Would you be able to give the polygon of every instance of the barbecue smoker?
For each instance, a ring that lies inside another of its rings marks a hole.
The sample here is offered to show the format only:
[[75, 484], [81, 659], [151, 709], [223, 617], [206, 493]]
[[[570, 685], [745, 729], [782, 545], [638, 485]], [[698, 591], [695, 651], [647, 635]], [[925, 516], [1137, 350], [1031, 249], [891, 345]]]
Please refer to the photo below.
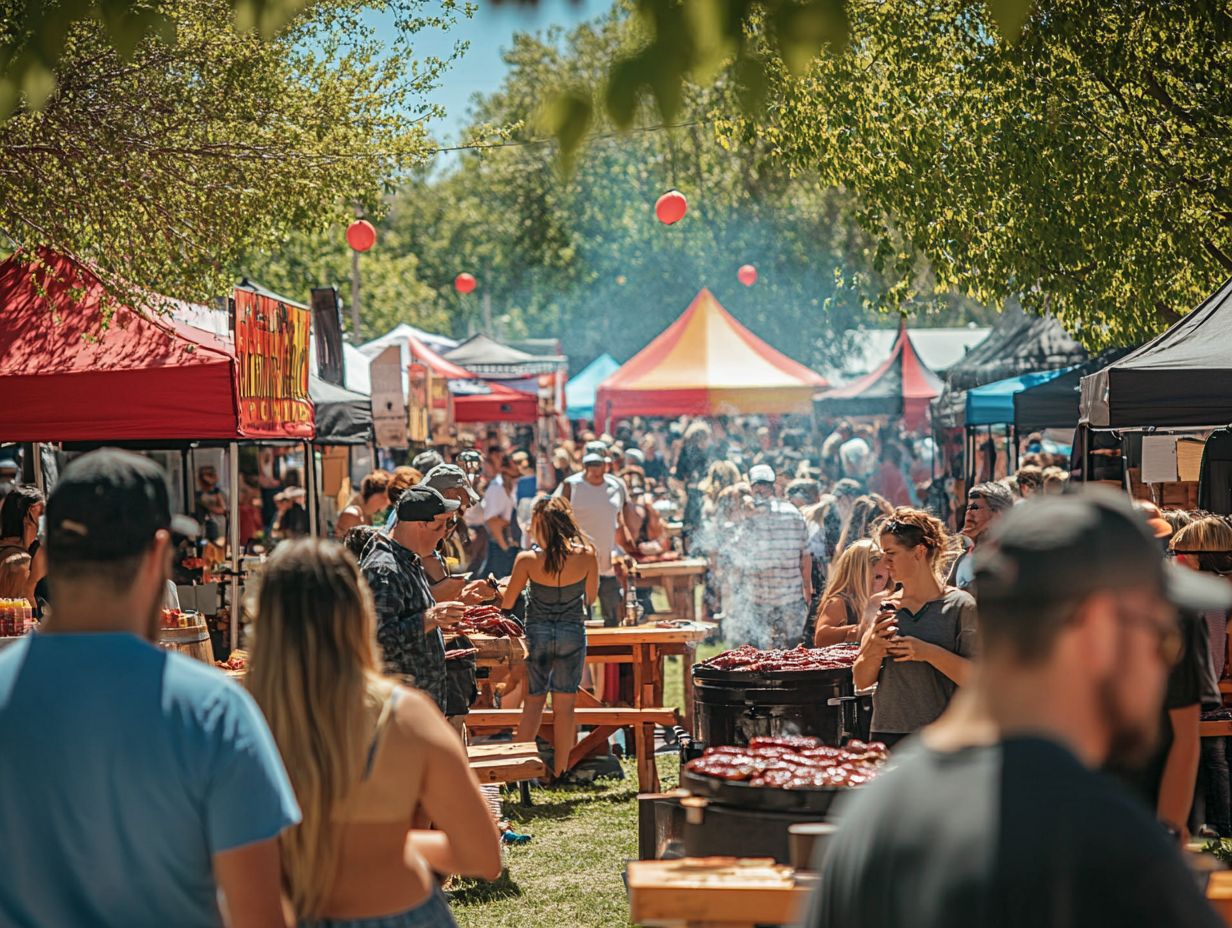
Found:
[[839, 746], [855, 733], [857, 711], [850, 666], [832, 669], [763, 671], [723, 670], [700, 664], [693, 667], [695, 728], [698, 739], [709, 745], [744, 745], [755, 736], [806, 735], [818, 738], [826, 745]]

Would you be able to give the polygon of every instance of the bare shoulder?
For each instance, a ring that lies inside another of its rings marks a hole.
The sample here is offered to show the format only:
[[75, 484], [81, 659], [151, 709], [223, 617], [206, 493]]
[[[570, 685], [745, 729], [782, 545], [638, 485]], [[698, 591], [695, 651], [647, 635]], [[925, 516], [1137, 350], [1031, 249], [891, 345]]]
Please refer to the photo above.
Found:
[[396, 729], [401, 736], [409, 740], [437, 743], [444, 739], [452, 739], [456, 740], [457, 736], [447, 723], [435, 701], [421, 691], [406, 686], [398, 685], [395, 693], [397, 700], [393, 712], [392, 720]]

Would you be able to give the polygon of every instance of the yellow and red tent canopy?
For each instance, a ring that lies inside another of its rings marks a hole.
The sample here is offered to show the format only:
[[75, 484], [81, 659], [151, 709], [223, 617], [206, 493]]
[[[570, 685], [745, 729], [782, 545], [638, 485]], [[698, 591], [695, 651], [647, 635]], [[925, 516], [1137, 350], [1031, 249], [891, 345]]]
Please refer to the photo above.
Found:
[[732, 317], [704, 287], [685, 311], [673, 324], [598, 386], [594, 413], [602, 423], [634, 415], [653, 416], [810, 413], [813, 393], [829, 384], [822, 376], [770, 347]]

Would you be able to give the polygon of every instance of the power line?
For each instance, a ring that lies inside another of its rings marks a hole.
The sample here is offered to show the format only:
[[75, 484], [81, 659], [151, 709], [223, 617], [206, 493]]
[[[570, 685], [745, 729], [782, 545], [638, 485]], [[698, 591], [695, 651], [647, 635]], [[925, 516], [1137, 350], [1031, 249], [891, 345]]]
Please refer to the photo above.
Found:
[[[559, 141], [552, 137], [523, 140], [514, 140], [443, 147], [427, 150], [426, 154], [433, 155], [452, 152], [538, 146], [546, 144], [555, 144]], [[615, 139], [625, 136], [708, 125], [716, 121], [711, 119], [678, 124], [663, 124], [587, 135], [582, 140], [582, 144]]]

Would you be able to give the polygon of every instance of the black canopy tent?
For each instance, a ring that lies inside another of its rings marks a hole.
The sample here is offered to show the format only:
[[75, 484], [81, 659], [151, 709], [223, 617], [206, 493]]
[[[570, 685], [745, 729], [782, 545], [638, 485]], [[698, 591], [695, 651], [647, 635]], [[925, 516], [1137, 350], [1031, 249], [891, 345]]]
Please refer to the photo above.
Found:
[[1087, 362], [1090, 355], [1052, 316], [1037, 316], [1026, 313], [1017, 302], [1007, 301], [990, 334], [945, 373], [947, 392], [966, 390], [1026, 373], [1060, 369]]
[[311, 373], [309, 383], [309, 393], [315, 408], [316, 434], [313, 443], [319, 445], [369, 445], [374, 439], [373, 416], [369, 396], [327, 382]]
[[1198, 307], [1153, 340], [1081, 380], [1081, 423], [1095, 429], [1197, 429], [1228, 426], [1232, 421], [1232, 299], [1232, 279], [1227, 281]]
[[1053, 379], [1022, 391], [1014, 396], [1015, 425], [1019, 433], [1050, 429], [1072, 429], [1077, 426], [1080, 414], [1079, 391], [1082, 378], [1096, 372], [1128, 354], [1132, 349], [1118, 348], [1105, 351], [1095, 358]]

